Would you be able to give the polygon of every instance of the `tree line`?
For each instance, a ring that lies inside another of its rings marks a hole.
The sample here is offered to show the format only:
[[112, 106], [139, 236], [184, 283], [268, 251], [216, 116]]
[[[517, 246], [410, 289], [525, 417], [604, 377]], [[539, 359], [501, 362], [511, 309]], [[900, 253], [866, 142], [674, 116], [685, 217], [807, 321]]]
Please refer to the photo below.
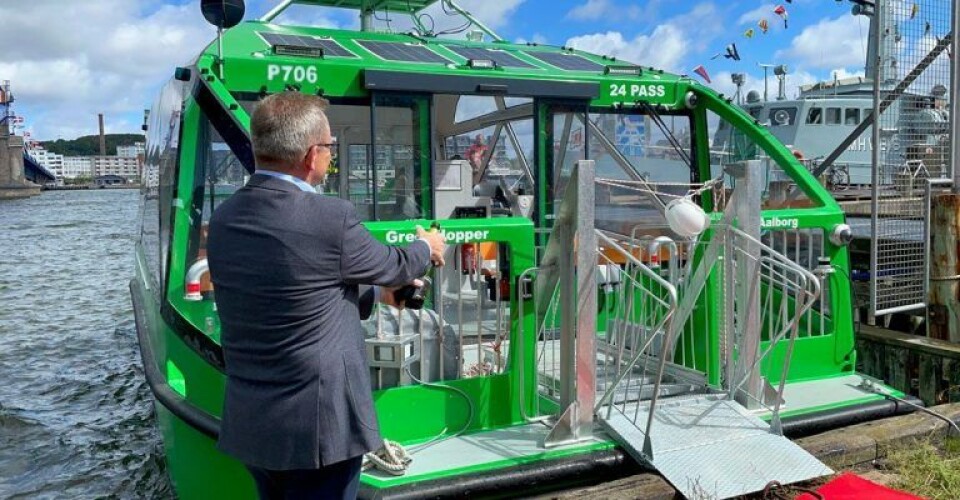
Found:
[[[54, 153], [66, 156], [94, 156], [100, 154], [100, 144], [98, 135], [89, 135], [70, 140], [59, 139], [52, 141], [45, 141], [41, 144], [45, 149]], [[144, 138], [142, 134], [105, 134], [106, 152], [107, 155], [117, 155], [117, 146], [124, 145], [131, 145], [137, 142], [143, 142]]]

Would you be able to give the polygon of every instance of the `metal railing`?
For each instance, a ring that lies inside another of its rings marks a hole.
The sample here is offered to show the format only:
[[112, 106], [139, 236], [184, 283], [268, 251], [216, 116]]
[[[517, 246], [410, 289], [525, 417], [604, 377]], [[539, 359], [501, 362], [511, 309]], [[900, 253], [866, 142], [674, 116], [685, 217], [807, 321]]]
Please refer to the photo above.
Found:
[[458, 379], [502, 373], [505, 369], [509, 345], [510, 315], [509, 297], [511, 292], [504, 285], [510, 282], [502, 276], [503, 270], [499, 268], [502, 262], [500, 245], [495, 242], [478, 242], [453, 246], [451, 267], [439, 269], [437, 277], [439, 284], [434, 300], [442, 324], [454, 330], [460, 349], [460, 364], [457, 371]]
[[[639, 405], [628, 407], [631, 402], [651, 399], [651, 407], [655, 406], [661, 391], [664, 373], [674, 339], [668, 335], [671, 331], [670, 322], [677, 310], [678, 301], [676, 288], [609, 237], [598, 231], [597, 235], [602, 247], [600, 255], [602, 269], [606, 269], [600, 283], [606, 295], [614, 300], [614, 308], [607, 311], [606, 330], [598, 349], [602, 373], [598, 394], [600, 398], [595, 408], [598, 412], [605, 405], [608, 417], [614, 409], [626, 415], [632, 410], [634, 423], [640, 416]], [[648, 433], [652, 422], [652, 411], [646, 423]]]
[[799, 266], [817, 276], [821, 291], [819, 298], [811, 305], [803, 319], [799, 336], [803, 338], [816, 337], [833, 333], [832, 323], [827, 322], [831, 315], [830, 304], [829, 281], [824, 273], [828, 271], [821, 265], [820, 259], [826, 256], [824, 232], [822, 228], [798, 228], [796, 229], [772, 229], [765, 232], [761, 235], [761, 242]]
[[[771, 247], [733, 226], [715, 225], [708, 240], [687, 242], [674, 246], [669, 238], [660, 237], [657, 245], [643, 244], [644, 238], [633, 237], [633, 246], [626, 249], [601, 232], [599, 236], [606, 249], [612, 249], [624, 263], [616, 263], [622, 277], [632, 271], [631, 293], [624, 293], [617, 314], [612, 314], [613, 337], [608, 331], [606, 345], [617, 348], [607, 353], [613, 359], [602, 366], [617, 369], [613, 384], [605, 385], [596, 409], [608, 418], [616, 410], [647, 436], [643, 451], [651, 457], [653, 452], [649, 439], [659, 397], [672, 395], [663, 390], [665, 374], [671, 374], [671, 366], [681, 372], [690, 370], [694, 354], [686, 355], [682, 349], [696, 350], [692, 333], [711, 330], [697, 324], [696, 305], [708, 300], [716, 286], [706, 286], [709, 278], [721, 279], [723, 306], [704, 316], [712, 321], [718, 336], [723, 392], [749, 408], [765, 408], [772, 414], [772, 430], [780, 432], [780, 407], [794, 344], [805, 322], [811, 321], [810, 311], [820, 295], [820, 280], [811, 272]], [[640, 261], [645, 257], [649, 263], [667, 245], [667, 265], [655, 270]], [[779, 387], [774, 390], [762, 376], [763, 370], [779, 381]], [[607, 253], [600, 260], [607, 259], [607, 266], [617, 261]], [[781, 367], [772, 366], [774, 359], [784, 359]], [[782, 349], [782, 357], [770, 355]]]
[[[794, 345], [805, 322], [810, 323], [814, 318], [809, 314], [821, 294], [820, 279], [810, 271], [774, 249], [735, 227], [727, 227], [725, 238], [725, 286], [734, 292], [724, 311], [728, 335], [726, 344], [726, 391], [749, 407], [759, 405], [771, 410], [773, 431], [780, 432], [779, 412]], [[761, 378], [761, 367], [767, 362], [768, 373], [772, 376], [775, 372], [771, 355], [785, 338], [787, 342], [779, 375], [779, 386], [772, 396], [767, 389], [768, 383]], [[749, 355], [757, 336], [750, 332], [759, 328], [760, 338], [767, 342], [756, 355]]]

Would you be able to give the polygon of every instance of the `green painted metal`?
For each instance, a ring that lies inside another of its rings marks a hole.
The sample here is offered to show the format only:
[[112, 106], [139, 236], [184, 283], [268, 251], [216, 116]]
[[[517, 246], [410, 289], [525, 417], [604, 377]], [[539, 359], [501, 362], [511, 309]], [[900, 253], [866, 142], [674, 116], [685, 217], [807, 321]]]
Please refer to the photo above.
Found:
[[[526, 51], [570, 52], [558, 49], [505, 43], [483, 44], [464, 41], [425, 39], [407, 35], [333, 30], [246, 22], [224, 33], [222, 60], [213, 44], [196, 59], [196, 72], [242, 128], [249, 130], [249, 116], [238, 100], [292, 88], [306, 93], [370, 101], [374, 97], [364, 86], [364, 72], [370, 68], [425, 76], [466, 76], [481, 84], [485, 78], [547, 82], [579, 82], [597, 84], [598, 94], [580, 103], [541, 98], [534, 101], [535, 175], [537, 182], [536, 221], [519, 218], [439, 220], [451, 244], [478, 232], [475, 238], [507, 244], [512, 284], [524, 270], [536, 266], [535, 247], [544, 244], [549, 234], [535, 237], [535, 230], [552, 227], [552, 145], [547, 142], [553, 106], [630, 110], [640, 101], [671, 111], [685, 110], [689, 95], [697, 97], [691, 110], [697, 147], [693, 150], [701, 179], [710, 178], [708, 112], [719, 116], [759, 147], [791, 177], [811, 203], [812, 207], [763, 211], [764, 221], [795, 220], [798, 228], [816, 228], [827, 232], [845, 219], [833, 199], [778, 141], [743, 111], [691, 79], [643, 67], [639, 75], [561, 70], [528, 55]], [[218, 417], [223, 403], [224, 376], [177, 335], [160, 316], [161, 302], [215, 343], [220, 343], [219, 321], [212, 300], [190, 301], [183, 300], [189, 243], [197, 224], [190, 211], [201, 147], [197, 133], [204, 119], [197, 103], [189, 97], [184, 104], [166, 296], [158, 297], [142, 251], [137, 251], [137, 292], [147, 307], [141, 322], [148, 328], [156, 363], [168, 377], [167, 383], [191, 405]], [[424, 386], [397, 387], [373, 393], [384, 436], [410, 445], [462, 430], [472, 433], [522, 424], [521, 404], [528, 413], [557, 411], [556, 404], [544, 398], [538, 406], [533, 303], [524, 303], [525, 317], [518, 317], [518, 298], [515, 293], [510, 302], [510, 343], [523, 349], [512, 349], [504, 374], [443, 382], [466, 393], [476, 409], [473, 421], [467, 423], [468, 406], [463, 397], [453, 392]], [[179, 496], [186, 498], [253, 498], [252, 482], [239, 464], [216, 451], [213, 442], [158, 406], [158, 421], [164, 437], [170, 472]], [[788, 377], [789, 383], [851, 374], [855, 365], [848, 253], [825, 240], [826, 251], [837, 271], [829, 276], [831, 316], [826, 333], [797, 340]], [[709, 385], [720, 386], [720, 345], [717, 321], [722, 302], [719, 270], [715, 270], [690, 321], [711, 326], [707, 329], [686, 329], [680, 343], [694, 353], [692, 367], [706, 372]], [[270, 32], [327, 38], [338, 42], [357, 57], [315, 59], [274, 54], [258, 32]], [[449, 64], [386, 61], [367, 51], [357, 40], [418, 44], [450, 60]], [[429, 94], [402, 94], [419, 102], [420, 186], [426, 194], [432, 187], [431, 152], [437, 150], [431, 131]], [[500, 49], [531, 65], [527, 68], [472, 69], [449, 45]], [[448, 477], [613, 447], [611, 440], [600, 443], [439, 473], [434, 477]], [[434, 219], [365, 223], [372, 233], [387, 244], [403, 244], [411, 238], [417, 225], [429, 227]], [[763, 365], [766, 376], [776, 381], [785, 354], [780, 346]], [[383, 480], [364, 475], [363, 481], [370, 486], [387, 487], [414, 481], [406, 478]], [[367, 4], [362, 0], [303, 1], [297, 3], [338, 4], [353, 8]], [[618, 66], [619, 62], [574, 50], [577, 55], [604, 66]], [[853, 405], [877, 399], [868, 397], [816, 409]], [[432, 214], [431, 196], [424, 196], [426, 214]], [[709, 192], [703, 196], [705, 209], [713, 208]], [[433, 2], [410, 2], [414, 9]], [[527, 333], [520, 339], [518, 325]]]

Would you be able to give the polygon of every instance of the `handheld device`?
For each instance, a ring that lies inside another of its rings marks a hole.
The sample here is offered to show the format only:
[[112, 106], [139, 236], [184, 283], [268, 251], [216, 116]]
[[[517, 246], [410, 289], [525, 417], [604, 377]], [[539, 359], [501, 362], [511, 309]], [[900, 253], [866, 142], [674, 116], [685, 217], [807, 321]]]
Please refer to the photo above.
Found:
[[417, 310], [422, 309], [425, 302], [426, 291], [431, 282], [430, 278], [425, 277], [420, 278], [423, 283], [422, 287], [411, 284], [394, 291], [394, 297], [397, 303], [403, 302], [406, 308]]

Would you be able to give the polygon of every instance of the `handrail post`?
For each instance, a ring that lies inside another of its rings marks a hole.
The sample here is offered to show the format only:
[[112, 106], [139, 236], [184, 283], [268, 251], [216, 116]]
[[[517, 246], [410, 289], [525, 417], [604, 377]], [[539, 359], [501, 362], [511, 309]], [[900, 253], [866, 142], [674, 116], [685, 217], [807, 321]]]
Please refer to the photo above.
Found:
[[733, 300], [736, 304], [736, 339], [738, 358], [736, 362], [735, 378], [748, 377], [744, 391], [732, 395], [736, 400], [749, 409], [757, 409], [762, 401], [763, 387], [759, 371], [752, 369], [759, 354], [761, 338], [761, 327], [759, 291], [759, 261], [761, 250], [757, 243], [760, 239], [761, 196], [764, 189], [763, 179], [760, 174], [761, 162], [755, 159], [728, 166], [728, 173], [736, 177], [736, 187], [740, 192], [733, 207], [738, 228], [748, 237], [739, 238], [734, 234], [729, 235], [743, 241], [743, 245], [732, 244], [732, 252], [725, 257], [732, 260], [735, 270], [733, 275], [726, 278], [735, 280]]
[[595, 181], [593, 160], [579, 160], [572, 172], [551, 240], [556, 237], [560, 245], [551, 245], [551, 250], [557, 254], [561, 308], [560, 403], [563, 412], [544, 442], [545, 447], [557, 446], [591, 438], [596, 396], [596, 323], [597, 319], [596, 278], [598, 258], [594, 214]]

